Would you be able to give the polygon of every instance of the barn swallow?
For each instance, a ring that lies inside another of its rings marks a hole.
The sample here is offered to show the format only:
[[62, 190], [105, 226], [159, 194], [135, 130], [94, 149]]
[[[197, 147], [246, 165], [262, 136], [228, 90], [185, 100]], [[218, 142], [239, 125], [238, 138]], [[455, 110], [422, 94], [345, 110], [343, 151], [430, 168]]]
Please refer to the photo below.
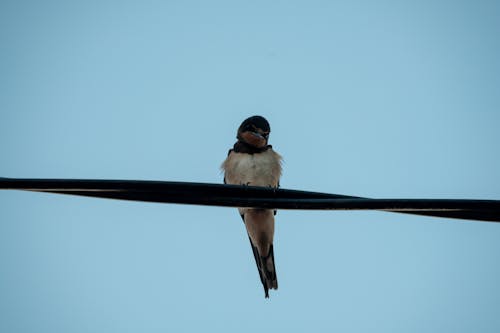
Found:
[[[271, 145], [267, 145], [270, 132], [270, 126], [267, 120], [260, 116], [253, 116], [243, 121], [237, 132], [237, 140], [221, 167], [224, 172], [224, 184], [230, 184], [269, 187], [275, 188], [279, 187], [279, 181], [281, 174], [281, 156], [273, 150]], [[269, 299], [269, 289], [278, 289], [273, 248], [274, 226], [274, 218], [276, 211], [268, 209], [246, 208], [238, 208], [240, 215], [245, 225], [259, 274], [265, 293], [265, 297]]]

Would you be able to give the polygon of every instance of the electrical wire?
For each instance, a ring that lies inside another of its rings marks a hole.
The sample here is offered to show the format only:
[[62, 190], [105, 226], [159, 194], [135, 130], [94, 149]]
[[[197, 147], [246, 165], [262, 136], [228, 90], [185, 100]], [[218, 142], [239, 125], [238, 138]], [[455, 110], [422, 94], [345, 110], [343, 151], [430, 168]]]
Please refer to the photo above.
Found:
[[500, 200], [438, 199], [376, 199], [343, 195], [294, 190], [249, 186], [203, 183], [129, 180], [96, 180], [74, 179], [32, 179], [0, 178], [0, 190], [20, 190], [84, 196], [92, 197], [150, 202], [235, 207], [249, 207], [271, 209], [317, 210], [376, 210], [430, 216], [483, 221], [500, 222]]

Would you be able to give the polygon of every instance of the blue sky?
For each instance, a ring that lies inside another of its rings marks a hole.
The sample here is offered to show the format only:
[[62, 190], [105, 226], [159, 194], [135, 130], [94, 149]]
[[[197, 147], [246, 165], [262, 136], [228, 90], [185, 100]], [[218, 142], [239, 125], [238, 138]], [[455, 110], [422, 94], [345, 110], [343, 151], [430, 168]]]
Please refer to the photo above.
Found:
[[[234, 142], [237, 127], [245, 117], [260, 113], [271, 122], [271, 143], [285, 158], [282, 187], [381, 198], [471, 198], [500, 199], [500, 130], [500, 5], [494, 1], [210, 1], [200, 2], [184, 1], [1, 1], [0, 6], [0, 177], [130, 179], [223, 182], [219, 167]], [[0, 332], [127, 332], [254, 331], [323, 332], [498, 332], [500, 328], [500, 265], [500, 225], [374, 212], [280, 211], [277, 216], [275, 250], [279, 289], [265, 301], [243, 225], [235, 209], [131, 202], [9, 191], [0, 191]]]

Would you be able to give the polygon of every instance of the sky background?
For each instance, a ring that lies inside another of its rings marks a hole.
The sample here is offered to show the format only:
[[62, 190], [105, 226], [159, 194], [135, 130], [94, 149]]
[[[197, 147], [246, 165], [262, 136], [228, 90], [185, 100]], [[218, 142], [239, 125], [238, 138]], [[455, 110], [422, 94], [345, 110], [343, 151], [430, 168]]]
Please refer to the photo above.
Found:
[[[236, 129], [245, 118], [259, 113], [271, 122], [270, 144], [285, 158], [281, 187], [380, 198], [467, 198], [500, 199], [500, 2], [494, 1], [6, 1], [0, 3], [0, 177], [127, 179], [185, 181], [222, 183], [220, 164], [235, 141]], [[0, 190], [0, 332], [8, 332], [410, 332], [500, 332], [500, 224], [372, 212], [278, 211], [274, 249], [279, 286], [266, 301], [245, 231], [236, 209], [181, 205], [167, 205]]]

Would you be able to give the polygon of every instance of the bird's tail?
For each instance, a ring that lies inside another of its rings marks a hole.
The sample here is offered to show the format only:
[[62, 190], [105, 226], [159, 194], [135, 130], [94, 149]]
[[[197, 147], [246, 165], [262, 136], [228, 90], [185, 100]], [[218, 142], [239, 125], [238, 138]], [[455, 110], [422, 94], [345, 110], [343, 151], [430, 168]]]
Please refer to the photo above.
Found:
[[269, 289], [278, 289], [277, 279], [275, 266], [274, 259], [273, 245], [271, 243], [268, 254], [265, 256], [261, 256], [257, 248], [250, 239], [252, 249], [258, 270], [261, 282], [263, 286], [265, 293], [265, 297], [269, 299]]

